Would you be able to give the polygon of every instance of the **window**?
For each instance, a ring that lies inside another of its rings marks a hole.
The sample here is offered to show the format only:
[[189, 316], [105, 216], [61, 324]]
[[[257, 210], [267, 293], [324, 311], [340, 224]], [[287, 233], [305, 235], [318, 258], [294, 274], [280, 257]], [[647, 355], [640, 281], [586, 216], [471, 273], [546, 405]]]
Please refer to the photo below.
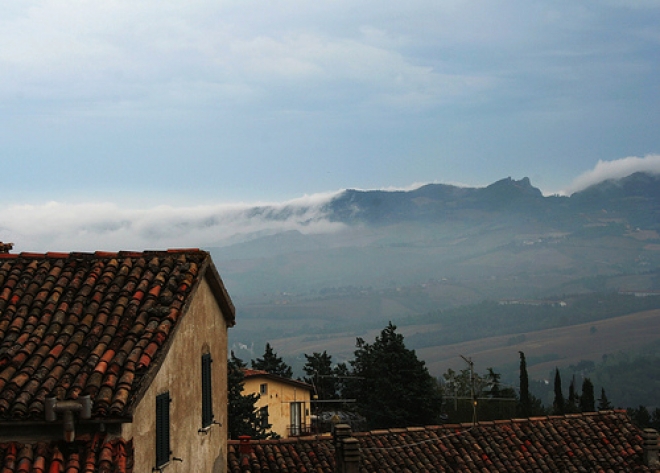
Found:
[[269, 420], [269, 411], [268, 406], [265, 406], [259, 409], [259, 418], [261, 426], [264, 430], [269, 428], [268, 418]]
[[202, 425], [203, 428], [210, 426], [213, 422], [214, 416], [212, 406], [212, 392], [211, 369], [212, 360], [210, 354], [204, 354], [202, 357]]
[[169, 462], [170, 454], [170, 406], [171, 400], [168, 392], [166, 392], [156, 396], [156, 467], [159, 468]]
[[260, 386], [260, 394], [262, 395], [267, 394], [268, 390], [268, 386], [267, 383], [262, 383]]
[[301, 435], [301, 422], [302, 402], [291, 402], [290, 407], [290, 434], [294, 436]]

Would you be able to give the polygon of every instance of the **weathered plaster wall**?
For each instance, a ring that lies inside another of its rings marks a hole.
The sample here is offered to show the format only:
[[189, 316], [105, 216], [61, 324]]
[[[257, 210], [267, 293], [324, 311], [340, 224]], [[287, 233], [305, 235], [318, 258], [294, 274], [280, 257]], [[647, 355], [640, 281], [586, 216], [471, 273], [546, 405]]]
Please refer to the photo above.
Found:
[[[191, 472], [225, 473], [226, 465], [227, 430], [226, 426], [227, 390], [226, 368], [227, 364], [227, 325], [207, 282], [203, 280], [194, 297], [187, 313], [180, 321], [171, 349], [150, 387], [136, 408], [133, 424], [124, 424], [122, 434], [127, 439], [133, 438], [135, 457], [134, 473], [151, 473], [155, 463], [155, 433], [156, 395], [169, 391], [172, 402], [170, 406], [171, 461], [162, 471], [168, 473]], [[215, 420], [223, 425], [212, 425], [206, 432], [199, 432], [202, 426], [201, 362], [202, 354], [211, 352], [212, 360], [213, 411]], [[172, 460], [173, 457], [181, 458], [182, 462]]]
[[311, 391], [303, 388], [280, 382], [271, 379], [254, 376], [246, 379], [244, 385], [244, 393], [259, 393], [261, 383], [268, 383], [268, 393], [260, 396], [260, 399], [254, 404], [259, 408], [266, 406], [269, 408], [269, 423], [272, 424], [271, 431], [276, 433], [283, 437], [289, 437], [289, 429], [291, 421], [290, 416], [290, 402], [304, 402], [301, 411], [301, 424], [310, 424], [310, 407]]

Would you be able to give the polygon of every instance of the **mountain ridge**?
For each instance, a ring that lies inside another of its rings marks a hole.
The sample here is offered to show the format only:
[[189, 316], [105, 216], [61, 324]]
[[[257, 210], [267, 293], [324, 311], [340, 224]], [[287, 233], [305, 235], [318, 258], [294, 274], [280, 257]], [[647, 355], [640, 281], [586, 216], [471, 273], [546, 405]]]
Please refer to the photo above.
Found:
[[[349, 189], [338, 195], [322, 208], [330, 220], [351, 224], [362, 221], [372, 224], [381, 223], [398, 219], [442, 218], [461, 210], [506, 211], [517, 213], [532, 212], [543, 212], [546, 218], [562, 218], [570, 207], [575, 212], [594, 211], [598, 204], [611, 206], [612, 211], [638, 213], [631, 205], [642, 205], [645, 211], [650, 212], [649, 218], [644, 219], [644, 225], [658, 225], [660, 214], [660, 176], [639, 172], [617, 180], [609, 179], [568, 196], [544, 196], [540, 190], [532, 185], [528, 177], [517, 180], [508, 177], [481, 188], [456, 186], [444, 184], [428, 184], [411, 191], [383, 191], [379, 190], [361, 191]], [[625, 202], [631, 197], [637, 197], [635, 202]]]
[[[660, 230], [660, 176], [643, 173], [636, 173], [621, 179], [604, 181], [568, 196], [544, 196], [527, 177], [517, 180], [507, 177], [484, 187], [463, 187], [446, 184], [427, 184], [412, 190], [365, 190], [347, 189], [320, 205], [316, 213], [308, 206], [287, 205], [282, 208], [262, 206], [246, 210], [248, 217], [258, 217], [268, 221], [282, 222], [292, 218], [299, 224], [297, 229], [264, 230], [235, 239], [232, 244], [214, 248], [221, 259], [231, 259], [234, 250], [237, 258], [264, 257], [327, 246], [346, 246], [331, 237], [323, 238], [323, 234], [332, 235], [336, 230], [325, 232], [310, 228], [310, 224], [325, 221], [351, 228], [363, 226], [375, 229], [412, 222], [423, 224], [439, 224], [450, 222], [469, 222], [474, 225], [484, 225], [490, 220], [525, 226], [531, 231], [546, 231], [573, 232], [587, 225], [593, 225], [607, 214], [611, 221], [618, 219], [635, 228], [640, 227], [655, 231]], [[286, 242], [286, 235], [292, 236], [290, 243]]]
[[[520, 273], [514, 263], [525, 265], [532, 272], [560, 270], [564, 261], [575, 273], [587, 276], [584, 265], [593, 265], [595, 274], [640, 270], [656, 261], [655, 243], [660, 226], [660, 176], [637, 173], [618, 181], [607, 181], [569, 196], [545, 196], [527, 179], [503, 179], [484, 188], [466, 188], [442, 184], [431, 184], [409, 191], [365, 191], [349, 190], [332, 198], [315, 218], [323, 218], [342, 225], [331, 232], [304, 233], [298, 229], [275, 232], [229, 246], [210, 248], [215, 260], [227, 268], [223, 273], [239, 297], [280, 292], [300, 293], [334, 286], [349, 285], [382, 287], [387, 280], [405, 285], [423, 282], [427, 279], [482, 277], [482, 273], [497, 276]], [[596, 260], [596, 255], [604, 252], [607, 245], [622, 245], [621, 251]], [[290, 209], [284, 213], [310, 216], [308, 210]], [[586, 247], [580, 254], [575, 248]], [[369, 265], [375, 265], [372, 275]]]

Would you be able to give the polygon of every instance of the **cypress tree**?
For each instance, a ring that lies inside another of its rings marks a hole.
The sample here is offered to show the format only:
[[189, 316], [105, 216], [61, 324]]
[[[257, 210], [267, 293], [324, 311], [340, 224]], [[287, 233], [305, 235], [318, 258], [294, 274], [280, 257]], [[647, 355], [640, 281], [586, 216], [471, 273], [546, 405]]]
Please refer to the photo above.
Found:
[[529, 382], [524, 352], [519, 351], [520, 357], [520, 389], [519, 412], [522, 417], [530, 417], [532, 409], [530, 396], [529, 389]]
[[566, 409], [567, 413], [573, 413], [578, 412], [579, 404], [579, 396], [576, 391], [575, 384], [575, 375], [573, 375], [569, 388], [568, 405]]
[[604, 388], [601, 388], [601, 396], [598, 401], [599, 401], [598, 408], [599, 411], [603, 411], [612, 410], [613, 408], [612, 404], [609, 401], [606, 395], [605, 390]]
[[554, 393], [555, 393], [553, 405], [553, 410], [555, 415], [561, 415], [565, 413], [565, 404], [563, 396], [561, 381], [560, 373], [557, 367], [556, 370], [554, 384]]
[[594, 387], [592, 383], [589, 378], [585, 378], [582, 385], [582, 393], [579, 400], [580, 402], [580, 408], [582, 412], [595, 412], [595, 402]]

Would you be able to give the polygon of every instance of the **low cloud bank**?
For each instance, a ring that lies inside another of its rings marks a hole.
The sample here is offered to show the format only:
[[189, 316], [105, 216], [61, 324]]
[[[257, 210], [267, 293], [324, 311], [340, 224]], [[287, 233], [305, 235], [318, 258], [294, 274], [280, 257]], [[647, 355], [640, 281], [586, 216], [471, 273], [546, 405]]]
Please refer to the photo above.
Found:
[[57, 202], [50, 202], [43, 205], [19, 205], [0, 207], [0, 241], [15, 243], [13, 252], [30, 251], [85, 251], [104, 250], [108, 251], [220, 246], [272, 233], [290, 230], [297, 230], [303, 233], [325, 233], [339, 230], [343, 225], [328, 221], [325, 217], [322, 208], [336, 193], [307, 196], [283, 203], [263, 204], [228, 204], [182, 207], [162, 206], [146, 209], [125, 209], [113, 203], [70, 204]]
[[660, 155], [647, 155], [643, 157], [637, 157], [633, 156], [611, 161], [603, 161], [599, 160], [594, 169], [586, 172], [574, 179], [570, 186], [560, 193], [564, 195], [569, 195], [609, 179], [619, 179], [630, 175], [637, 172], [645, 172], [653, 174], [660, 174]]
[[[306, 234], [335, 232], [343, 228], [343, 224], [329, 221], [323, 210], [324, 206], [342, 191], [309, 195], [281, 203], [223, 204], [177, 207], [164, 205], [143, 209], [124, 208], [114, 203], [73, 203], [51, 202], [40, 205], [12, 205], [0, 206], [0, 241], [15, 243], [13, 252], [30, 251], [109, 251], [222, 246], [284, 231], [296, 230]], [[612, 161], [599, 161], [593, 169], [577, 177], [561, 194], [568, 195], [608, 179], [620, 179], [636, 172], [660, 173], [660, 155], [648, 155], [643, 157], [629, 157]], [[389, 188], [381, 190], [413, 190], [424, 184], [416, 183], [406, 188]]]

